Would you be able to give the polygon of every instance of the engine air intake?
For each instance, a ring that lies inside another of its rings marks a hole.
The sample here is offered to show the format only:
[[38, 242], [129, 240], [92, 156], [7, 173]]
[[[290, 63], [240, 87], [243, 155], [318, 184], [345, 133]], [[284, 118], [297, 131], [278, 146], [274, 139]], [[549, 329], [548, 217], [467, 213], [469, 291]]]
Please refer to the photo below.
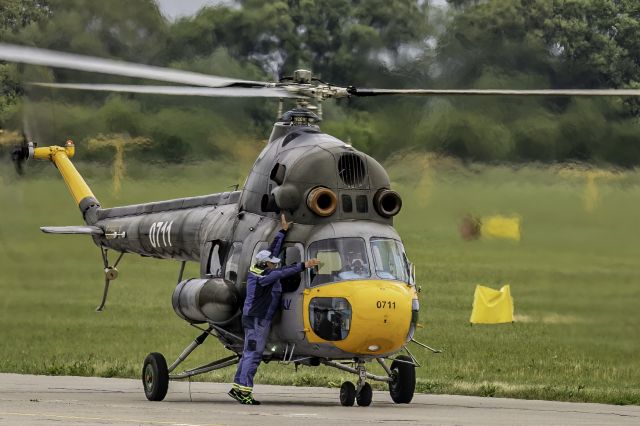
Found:
[[343, 153], [339, 158], [337, 167], [338, 169], [338, 174], [345, 187], [349, 189], [356, 188], [365, 188], [366, 166], [365, 162], [359, 155], [352, 153]]

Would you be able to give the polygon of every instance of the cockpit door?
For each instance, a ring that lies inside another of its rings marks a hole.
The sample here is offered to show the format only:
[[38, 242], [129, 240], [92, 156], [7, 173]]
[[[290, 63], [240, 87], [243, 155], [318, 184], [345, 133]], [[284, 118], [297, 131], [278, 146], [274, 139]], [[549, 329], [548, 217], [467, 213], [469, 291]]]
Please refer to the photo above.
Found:
[[[305, 289], [306, 273], [300, 273], [289, 278], [281, 280], [283, 289], [281, 305], [281, 313], [279, 321], [277, 317], [273, 320], [278, 324], [279, 336], [281, 339], [291, 343], [304, 339], [303, 322], [303, 293]], [[286, 243], [281, 251], [280, 256], [284, 264], [298, 263], [304, 261], [304, 246], [300, 243]]]

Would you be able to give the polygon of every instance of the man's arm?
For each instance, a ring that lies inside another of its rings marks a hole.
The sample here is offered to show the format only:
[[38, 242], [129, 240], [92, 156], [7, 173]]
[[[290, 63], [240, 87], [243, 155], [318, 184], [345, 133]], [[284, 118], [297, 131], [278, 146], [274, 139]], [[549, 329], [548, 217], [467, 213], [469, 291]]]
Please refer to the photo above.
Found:
[[286, 278], [301, 272], [306, 268], [310, 268], [319, 264], [319, 259], [311, 259], [303, 263], [303, 262], [293, 264], [280, 269], [276, 269], [271, 271], [266, 275], [260, 278], [258, 282], [262, 286], [266, 286], [270, 285], [274, 283], [280, 279]]
[[281, 224], [282, 228], [276, 235], [268, 250], [270, 251], [272, 256], [278, 256], [282, 247], [282, 245], [286, 237], [286, 232], [287, 234], [290, 224], [286, 220], [284, 214], [281, 214]]
[[271, 253], [271, 255], [277, 257], [279, 254], [286, 236], [287, 232], [287, 230], [281, 229], [276, 235], [269, 248], [268, 249]]
[[298, 263], [283, 267], [285, 268], [271, 270], [267, 275], [260, 277], [259, 282], [260, 286], [266, 286], [271, 285], [281, 279], [294, 275], [303, 271], [304, 269], [304, 263]]

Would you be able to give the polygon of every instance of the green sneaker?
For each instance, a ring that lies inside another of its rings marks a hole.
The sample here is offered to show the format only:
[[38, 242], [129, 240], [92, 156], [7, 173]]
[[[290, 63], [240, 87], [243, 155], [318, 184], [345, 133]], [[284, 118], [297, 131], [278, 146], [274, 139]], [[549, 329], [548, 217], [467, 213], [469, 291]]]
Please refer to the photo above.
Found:
[[244, 405], [260, 405], [261, 403], [254, 399], [251, 392], [244, 392], [240, 391], [233, 387], [227, 394], [240, 403]]

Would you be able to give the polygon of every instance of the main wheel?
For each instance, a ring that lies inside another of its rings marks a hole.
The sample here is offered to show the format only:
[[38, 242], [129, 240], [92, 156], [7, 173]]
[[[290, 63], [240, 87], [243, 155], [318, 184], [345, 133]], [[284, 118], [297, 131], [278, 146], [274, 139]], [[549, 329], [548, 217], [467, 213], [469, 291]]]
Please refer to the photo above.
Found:
[[370, 384], [366, 382], [356, 397], [357, 404], [360, 406], [366, 407], [370, 405], [372, 401], [372, 388]]
[[153, 401], [162, 401], [165, 397], [168, 391], [169, 375], [166, 361], [163, 355], [159, 353], [150, 353], [145, 359], [142, 371], [142, 380], [145, 393], [148, 400]]
[[353, 406], [355, 401], [356, 395], [355, 385], [351, 382], [347, 381], [342, 384], [340, 390], [340, 402], [342, 406]]
[[395, 403], [410, 403], [414, 394], [416, 381], [415, 366], [402, 361], [406, 361], [412, 363], [412, 359], [410, 357], [403, 355], [398, 355], [391, 365], [392, 377], [392, 382], [389, 382], [389, 391], [392, 398]]

